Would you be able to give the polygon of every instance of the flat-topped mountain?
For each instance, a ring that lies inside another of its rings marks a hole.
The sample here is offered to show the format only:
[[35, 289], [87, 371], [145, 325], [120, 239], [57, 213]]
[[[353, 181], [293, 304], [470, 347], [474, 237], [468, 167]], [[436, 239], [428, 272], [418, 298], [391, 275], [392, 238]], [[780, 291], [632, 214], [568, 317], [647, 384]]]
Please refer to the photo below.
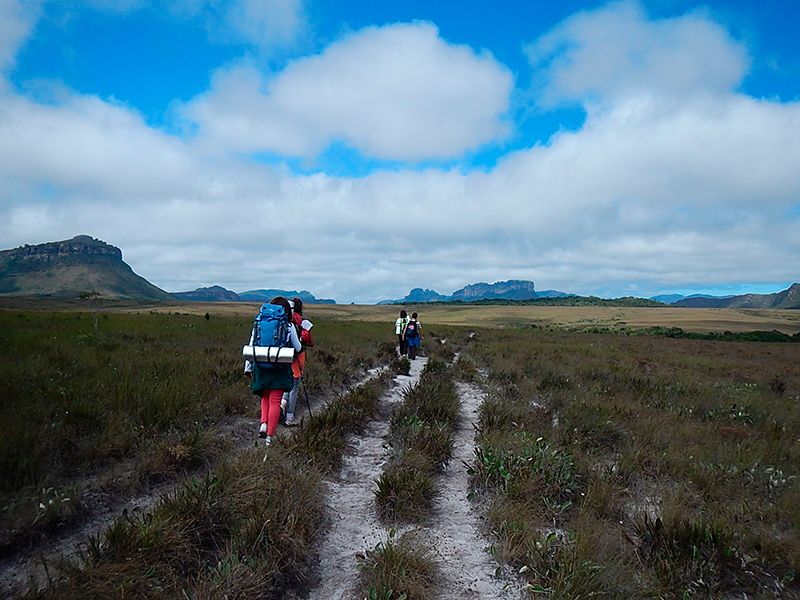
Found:
[[499, 299], [506, 300], [529, 300], [539, 298], [558, 298], [570, 296], [569, 294], [553, 290], [548, 290], [541, 292], [536, 292], [533, 281], [523, 280], [509, 280], [490, 284], [482, 282], [468, 285], [454, 292], [451, 296], [446, 296], [429, 289], [415, 288], [404, 298], [400, 300], [387, 300], [378, 304], [423, 303], [441, 301], [463, 301], [468, 302], [473, 301]]
[[522, 300], [536, 298], [538, 295], [534, 288], [534, 282], [522, 280], [507, 280], [509, 281], [498, 282], [494, 284], [480, 283], [468, 285], [454, 292], [450, 298], [452, 300], [461, 300], [465, 301], [496, 298]]
[[15, 249], [0, 251], [0, 296], [76, 298], [85, 293], [97, 293], [102, 299], [169, 300], [171, 296], [135, 273], [122, 259], [122, 253], [120, 249], [86, 235], [79, 235], [69, 240], [33, 245], [26, 245]]

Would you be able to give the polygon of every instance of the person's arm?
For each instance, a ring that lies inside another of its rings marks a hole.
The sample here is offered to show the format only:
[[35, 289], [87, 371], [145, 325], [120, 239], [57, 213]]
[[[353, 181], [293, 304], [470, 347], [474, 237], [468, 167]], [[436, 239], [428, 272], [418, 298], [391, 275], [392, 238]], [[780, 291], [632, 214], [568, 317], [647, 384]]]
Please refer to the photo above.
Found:
[[290, 326], [289, 331], [289, 341], [292, 346], [296, 352], [300, 352], [302, 349], [302, 345], [300, 340], [297, 334], [297, 330], [294, 326]]

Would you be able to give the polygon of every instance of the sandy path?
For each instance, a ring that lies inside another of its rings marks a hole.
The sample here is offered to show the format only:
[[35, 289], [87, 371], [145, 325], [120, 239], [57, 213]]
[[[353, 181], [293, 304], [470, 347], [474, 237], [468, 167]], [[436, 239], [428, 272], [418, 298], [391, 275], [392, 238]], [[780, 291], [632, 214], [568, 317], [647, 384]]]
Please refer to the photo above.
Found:
[[474, 438], [483, 392], [476, 386], [457, 382], [457, 389], [462, 403], [462, 422], [455, 434], [454, 452], [448, 469], [437, 481], [442, 493], [436, 514], [430, 526], [425, 530], [432, 548], [440, 558], [441, 590], [440, 599], [499, 599], [524, 598], [520, 584], [505, 568], [499, 579], [495, 575], [498, 565], [489, 552], [490, 543], [479, 529], [483, 521], [468, 498], [469, 488], [469, 478], [466, 465], [472, 462], [475, 445]]
[[311, 600], [340, 600], [357, 598], [357, 582], [358, 572], [356, 556], [387, 538], [387, 529], [378, 522], [374, 508], [375, 481], [380, 475], [387, 458], [384, 438], [389, 429], [389, 421], [393, 408], [403, 402], [403, 390], [417, 382], [428, 359], [421, 357], [411, 362], [410, 376], [399, 375], [395, 377], [396, 384], [381, 400], [380, 416], [368, 424], [365, 433], [351, 442], [352, 452], [344, 457], [342, 468], [336, 478], [328, 482], [327, 510], [331, 520], [330, 527], [322, 541], [316, 580], [308, 597]]
[[[320, 546], [320, 561], [314, 585], [308, 596], [308, 600], [349, 600], [358, 598], [358, 570], [356, 556], [388, 538], [388, 529], [379, 522], [375, 513], [374, 498], [375, 482], [380, 475], [387, 458], [384, 437], [389, 429], [389, 419], [393, 409], [403, 401], [403, 389], [417, 382], [426, 359], [413, 361], [410, 376], [396, 376], [397, 385], [383, 397], [380, 417], [368, 424], [365, 434], [353, 442], [354, 453], [346, 457], [338, 478], [328, 482], [328, 510], [332, 523]], [[475, 426], [483, 396], [480, 389], [473, 385], [457, 384], [462, 403], [462, 422], [455, 434], [454, 455], [448, 470], [436, 480], [442, 494], [430, 524], [418, 530], [437, 558], [441, 580], [439, 587], [441, 599], [515, 599], [524, 597], [519, 583], [505, 571], [499, 579], [495, 577], [497, 564], [488, 551], [490, 543], [480, 532], [481, 519], [468, 499], [469, 484], [465, 463], [471, 463], [473, 455]], [[414, 527], [395, 527], [398, 536]]]

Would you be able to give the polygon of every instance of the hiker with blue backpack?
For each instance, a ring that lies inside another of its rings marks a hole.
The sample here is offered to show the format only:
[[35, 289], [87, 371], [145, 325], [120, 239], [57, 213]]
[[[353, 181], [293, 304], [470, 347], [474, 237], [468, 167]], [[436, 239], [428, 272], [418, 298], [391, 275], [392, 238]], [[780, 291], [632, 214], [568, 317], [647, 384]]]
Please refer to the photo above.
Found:
[[279, 296], [261, 306], [259, 313], [255, 319], [249, 345], [243, 348], [245, 376], [252, 379], [251, 386], [252, 392], [261, 398], [261, 423], [259, 433], [259, 438], [265, 438], [265, 442], [268, 447], [276, 433], [281, 410], [281, 400], [285, 391], [290, 391], [293, 386], [292, 362], [302, 347], [298, 334], [292, 323], [292, 309], [287, 300]]
[[406, 324], [403, 333], [403, 339], [407, 345], [408, 357], [411, 360], [415, 360], [417, 351], [417, 349], [421, 344], [422, 335], [421, 330], [421, 325], [418, 320], [418, 315], [415, 311], [410, 319]]

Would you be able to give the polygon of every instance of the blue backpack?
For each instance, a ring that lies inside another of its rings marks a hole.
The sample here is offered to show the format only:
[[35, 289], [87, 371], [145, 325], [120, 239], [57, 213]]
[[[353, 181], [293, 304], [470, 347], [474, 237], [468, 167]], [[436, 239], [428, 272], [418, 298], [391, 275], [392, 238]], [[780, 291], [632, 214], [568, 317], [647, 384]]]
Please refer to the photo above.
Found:
[[[259, 312], [254, 321], [253, 336], [253, 346], [272, 347], [286, 347], [289, 343], [289, 329], [290, 325], [289, 320], [282, 306], [268, 303], [264, 303], [261, 307]], [[276, 366], [271, 362], [263, 363], [259, 361], [259, 366]]]

